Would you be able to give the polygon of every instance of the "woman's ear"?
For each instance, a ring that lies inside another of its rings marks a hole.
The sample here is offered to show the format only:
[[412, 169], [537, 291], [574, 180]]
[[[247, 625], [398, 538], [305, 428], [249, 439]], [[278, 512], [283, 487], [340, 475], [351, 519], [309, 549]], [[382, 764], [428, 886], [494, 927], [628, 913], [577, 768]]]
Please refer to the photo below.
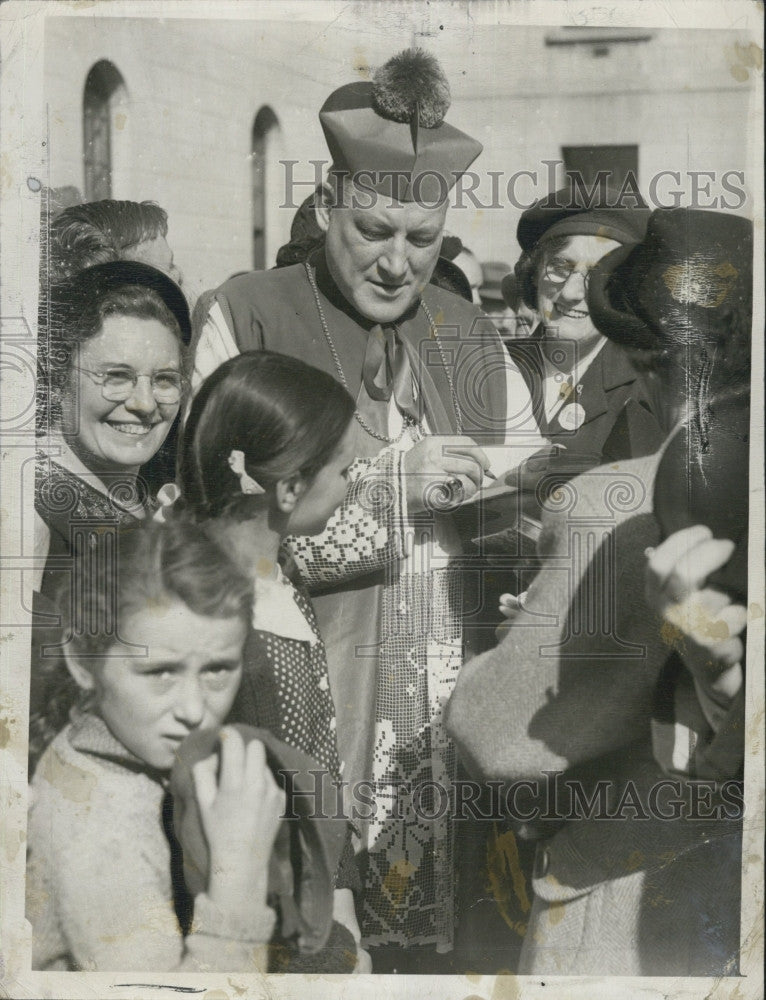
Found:
[[69, 672], [77, 684], [79, 688], [85, 691], [95, 691], [95, 682], [91, 671], [81, 664], [76, 658], [68, 644], [64, 648], [64, 655], [67, 668]]
[[333, 208], [337, 203], [338, 196], [332, 184], [326, 181], [319, 186], [315, 200], [315, 216], [320, 229], [325, 233], [328, 231], [330, 222], [330, 214]]
[[299, 474], [283, 479], [278, 480], [275, 487], [275, 496], [277, 505], [280, 511], [288, 514], [293, 512], [300, 498], [305, 491], [306, 487], [306, 483], [304, 478]]

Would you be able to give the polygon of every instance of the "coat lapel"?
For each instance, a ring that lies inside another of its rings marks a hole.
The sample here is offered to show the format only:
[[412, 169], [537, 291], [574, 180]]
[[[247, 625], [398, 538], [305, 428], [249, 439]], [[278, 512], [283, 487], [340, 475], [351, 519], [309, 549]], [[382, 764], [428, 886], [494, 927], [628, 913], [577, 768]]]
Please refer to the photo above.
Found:
[[[610, 404], [610, 394], [614, 389], [636, 381], [638, 374], [623, 351], [611, 342], [607, 341], [589, 367], [578, 385], [582, 387], [578, 393], [576, 386], [573, 402], [578, 402], [583, 408], [585, 414], [581, 427], [608, 412]], [[560, 426], [554, 416], [556, 427]]]
[[[582, 380], [576, 385], [572, 401], [580, 404], [584, 411], [583, 426], [607, 412], [608, 408], [608, 398], [604, 383], [604, 367], [603, 358], [606, 345], [599, 353], [585, 373]], [[559, 413], [566, 408], [566, 404]]]

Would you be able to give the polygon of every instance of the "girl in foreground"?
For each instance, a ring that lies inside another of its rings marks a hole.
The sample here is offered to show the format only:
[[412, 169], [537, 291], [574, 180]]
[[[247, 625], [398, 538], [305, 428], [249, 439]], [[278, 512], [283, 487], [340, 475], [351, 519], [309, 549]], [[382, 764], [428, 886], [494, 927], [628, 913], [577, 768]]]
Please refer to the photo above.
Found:
[[31, 784], [28, 837], [27, 914], [34, 932], [33, 969], [264, 972], [275, 915], [266, 902], [268, 861], [283, 811], [283, 796], [266, 765], [263, 746], [256, 740], [246, 746], [236, 729], [222, 729], [220, 762], [215, 754], [195, 765], [194, 783], [212, 863], [206, 892], [194, 899], [194, 927], [187, 934], [191, 909], [178, 888], [179, 858], [173, 852], [165, 784], [181, 740], [196, 729], [220, 726], [231, 708], [242, 674], [242, 648], [252, 607], [252, 585], [202, 531], [180, 523], [127, 530], [119, 540], [118, 562], [87, 556], [75, 565], [69, 621], [75, 626], [66, 654], [67, 665], [81, 692], [81, 702], [70, 723], [56, 737], [43, 756]]
[[[180, 462], [181, 501], [177, 510], [203, 524], [253, 584], [255, 598], [245, 650], [243, 679], [231, 716], [234, 720], [267, 728], [282, 740], [314, 758], [319, 765], [335, 777], [340, 775], [334, 706], [328, 676], [326, 655], [310, 600], [302, 586], [295, 587], [282, 572], [278, 561], [282, 540], [288, 536], [311, 536], [320, 533], [347, 493], [349, 468], [354, 460], [355, 444], [352, 397], [332, 377], [298, 360], [272, 352], [249, 352], [228, 360], [204, 382], [193, 403], [184, 432]], [[358, 883], [349, 839], [335, 879], [334, 917], [360, 941], [352, 891]], [[363, 972], [369, 959], [362, 953], [359, 963]]]

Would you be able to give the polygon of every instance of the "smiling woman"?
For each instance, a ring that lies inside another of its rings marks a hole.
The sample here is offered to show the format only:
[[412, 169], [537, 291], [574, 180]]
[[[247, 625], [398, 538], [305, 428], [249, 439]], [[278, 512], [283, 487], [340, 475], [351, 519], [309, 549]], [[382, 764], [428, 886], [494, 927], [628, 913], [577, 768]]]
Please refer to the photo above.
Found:
[[[77, 509], [77, 517], [88, 516], [90, 499], [108, 503], [113, 518], [127, 513], [134, 518], [143, 518], [150, 503], [137, 477], [139, 469], [157, 452], [177, 415], [185, 387], [182, 340], [190, 328], [188, 308], [180, 288], [161, 271], [136, 261], [108, 262], [84, 270], [75, 280], [54, 288], [51, 296], [47, 340], [41, 341], [41, 363], [39, 429], [46, 432], [41, 439], [39, 464], [49, 477], [64, 475], [71, 494], [86, 507]], [[44, 502], [52, 487], [38, 475], [35, 510], [50, 529], [53, 511], [60, 515], [60, 504]]]
[[85, 343], [77, 353], [79, 363], [72, 366], [69, 391], [62, 400], [61, 432], [71, 449], [82, 458], [94, 473], [101, 471], [135, 473], [155, 452], [164, 439], [178, 410], [184, 384], [181, 372], [178, 341], [173, 331], [157, 319], [126, 315], [107, 315], [99, 333]]
[[535, 404], [535, 418], [543, 435], [565, 448], [550, 484], [600, 464], [643, 456], [654, 451], [664, 437], [663, 408], [657, 387], [634, 368], [625, 352], [603, 336], [591, 318], [587, 295], [591, 272], [603, 257], [621, 245], [639, 242], [645, 230], [649, 211], [639, 199], [629, 200], [603, 185], [588, 194], [572, 175], [566, 187], [546, 196], [523, 213], [516, 235], [523, 252], [514, 269], [524, 303], [540, 315], [540, 323], [530, 338], [511, 341], [508, 348], [525, 376]]
[[[145, 264], [131, 261], [115, 261], [86, 268], [74, 280], [55, 287], [50, 295], [47, 338], [41, 332], [38, 428], [35, 486], [35, 552], [39, 569], [34, 584], [35, 623], [54, 622], [51, 599], [60, 579], [69, 573], [71, 556], [84, 548], [101, 549], [120, 526], [132, 525], [145, 518], [155, 506], [139, 476], [139, 469], [157, 453], [177, 416], [185, 387], [182, 337], [188, 337], [190, 326], [188, 308], [180, 288], [164, 273]], [[64, 667], [57, 652], [43, 654], [44, 647], [59, 642], [58, 629], [40, 624], [33, 631], [30, 759], [33, 764], [50, 735], [35, 726], [50, 705], [46, 679]]]

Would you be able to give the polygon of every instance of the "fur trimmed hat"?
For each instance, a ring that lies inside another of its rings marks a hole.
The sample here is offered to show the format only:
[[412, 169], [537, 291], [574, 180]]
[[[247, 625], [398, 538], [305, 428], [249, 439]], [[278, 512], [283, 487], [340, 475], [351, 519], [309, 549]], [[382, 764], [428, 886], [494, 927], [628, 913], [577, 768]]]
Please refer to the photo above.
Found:
[[378, 70], [372, 81], [356, 82], [340, 87], [329, 96], [320, 110], [319, 117], [332, 158], [334, 171], [349, 173], [361, 187], [404, 201], [416, 201], [432, 204], [445, 200], [456, 181], [482, 151], [482, 144], [443, 121], [450, 104], [449, 85], [437, 60], [420, 48], [400, 52]]

